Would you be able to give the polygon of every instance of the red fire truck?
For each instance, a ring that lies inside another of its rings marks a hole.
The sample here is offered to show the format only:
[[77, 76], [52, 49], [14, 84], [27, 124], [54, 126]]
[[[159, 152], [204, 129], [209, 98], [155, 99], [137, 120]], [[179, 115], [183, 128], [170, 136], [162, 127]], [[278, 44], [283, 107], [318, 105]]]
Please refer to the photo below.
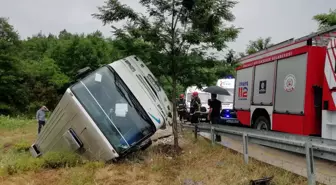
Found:
[[336, 140], [336, 69], [335, 65], [336, 57], [336, 27], [333, 27], [326, 31], [319, 32], [297, 39], [289, 39], [257, 53], [244, 57], [240, 59], [241, 66], [237, 68], [237, 74], [235, 86], [234, 107], [238, 119], [241, 124], [262, 130], [270, 130], [302, 135], [310, 135], [321, 136], [323, 138]]

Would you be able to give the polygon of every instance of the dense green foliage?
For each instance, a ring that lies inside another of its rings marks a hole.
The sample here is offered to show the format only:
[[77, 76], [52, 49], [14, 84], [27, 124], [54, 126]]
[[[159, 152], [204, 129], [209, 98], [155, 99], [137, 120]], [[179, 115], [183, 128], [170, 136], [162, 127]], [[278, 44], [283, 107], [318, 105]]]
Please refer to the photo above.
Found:
[[332, 10], [330, 10], [329, 13], [324, 13], [316, 15], [313, 18], [313, 20], [317, 21], [319, 25], [319, 30], [324, 30], [332, 26], [335, 26], [336, 24], [336, 9]]
[[256, 40], [250, 40], [248, 46], [247, 44], [246, 54], [251, 55], [249, 54], [253, 54], [257, 52], [265, 49], [271, 46], [272, 46], [271, 41], [271, 37], [264, 38], [266, 39], [260, 37]]
[[1, 18], [0, 21], [0, 85], [0, 114], [6, 114], [29, 113], [35, 112], [41, 105], [46, 105], [51, 108], [54, 108], [70, 82], [74, 80], [74, 76], [78, 70], [84, 67], [89, 66], [94, 69], [102, 65], [121, 57], [118, 50], [114, 49], [113, 41], [105, 38], [98, 31], [94, 33], [86, 35], [72, 34], [64, 30], [57, 35], [44, 35], [40, 33], [25, 40], [20, 40], [18, 34], [13, 27], [9, 24], [7, 19]]
[[[116, 60], [133, 54], [137, 55], [147, 63], [153, 73], [157, 76], [170, 96], [172, 91], [171, 80], [171, 74], [160, 75], [165, 67], [158, 62], [165, 57], [156, 51], [156, 45], [138, 38], [126, 37], [119, 36], [114, 40], [104, 37], [99, 31], [89, 34], [73, 34], [66, 31], [67, 30], [60, 31], [58, 35], [46, 35], [39, 33], [22, 41], [19, 35], [13, 26], [9, 24], [10, 19], [0, 18], [0, 110], [0, 114], [8, 115], [34, 113], [41, 105], [45, 105], [52, 110], [57, 104], [69, 84], [75, 80], [75, 76], [77, 71], [82, 68], [88, 66], [93, 69]], [[195, 71], [195, 75], [188, 80], [185, 80], [177, 85], [180, 92], [195, 81], [206, 84], [211, 82], [220, 75], [233, 72], [233, 65], [223, 65], [226, 61], [220, 61], [212, 60], [211, 63], [217, 62], [218, 69], [211, 77], [212, 81], [206, 78], [202, 81], [200, 77], [208, 75], [211, 66], [196, 66], [191, 69]], [[184, 58], [189, 61], [190, 65], [203, 62], [202, 58], [194, 54]]]

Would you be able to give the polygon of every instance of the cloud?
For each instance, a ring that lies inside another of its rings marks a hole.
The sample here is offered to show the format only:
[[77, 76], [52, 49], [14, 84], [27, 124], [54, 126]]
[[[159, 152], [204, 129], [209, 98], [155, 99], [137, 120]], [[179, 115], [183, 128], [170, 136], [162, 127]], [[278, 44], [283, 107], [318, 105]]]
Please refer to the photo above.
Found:
[[[236, 17], [234, 25], [244, 28], [236, 41], [228, 45], [236, 51], [244, 51], [249, 40], [253, 40], [259, 37], [272, 37], [273, 44], [294, 37], [300, 37], [310, 33], [317, 29], [317, 24], [311, 19], [315, 14], [328, 12], [330, 7], [336, 7], [336, 1], [332, 0], [244, 0], [240, 0], [233, 11]], [[22, 38], [25, 38], [41, 31], [44, 33], [52, 33], [56, 34], [65, 29], [71, 32], [83, 33], [89, 33], [98, 30], [102, 31], [107, 36], [112, 36], [112, 30], [109, 26], [105, 26], [98, 20], [92, 18], [91, 14], [97, 12], [97, 6], [103, 5], [105, 0], [60, 0], [56, 1], [48, 0], [5, 0], [1, 0], [0, 7], [1, 16], [10, 17], [10, 23], [14, 25], [19, 32]], [[121, 1], [140, 12], [144, 12], [144, 8], [140, 6], [136, 0], [123, 0]]]

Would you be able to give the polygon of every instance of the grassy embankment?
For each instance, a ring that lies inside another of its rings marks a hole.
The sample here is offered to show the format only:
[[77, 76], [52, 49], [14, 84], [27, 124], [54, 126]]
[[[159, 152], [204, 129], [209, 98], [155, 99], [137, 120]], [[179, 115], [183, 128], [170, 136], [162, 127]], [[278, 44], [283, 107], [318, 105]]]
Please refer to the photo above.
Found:
[[76, 184], [80, 185], [85, 184], [141, 185], [139, 184], [148, 185], [160, 184], [164, 185], [185, 184], [207, 184], [211, 185], [224, 184], [248, 184], [250, 180], [274, 175], [273, 184], [280, 185], [302, 185], [307, 184], [306, 179], [288, 172], [251, 159], [249, 164], [245, 166], [242, 155], [220, 146], [211, 146], [208, 141], [200, 138], [195, 142], [190, 133], [184, 134], [181, 140], [182, 154], [174, 157], [171, 152], [160, 145], [155, 145], [142, 153], [136, 154], [116, 164], [105, 164], [98, 162], [89, 162], [82, 159], [78, 156], [74, 154], [62, 153], [50, 153], [41, 158], [32, 158], [27, 150], [36, 137], [37, 123], [33, 120], [18, 118], [0, 117], [0, 185], [17, 185], [32, 184], [37, 185]]

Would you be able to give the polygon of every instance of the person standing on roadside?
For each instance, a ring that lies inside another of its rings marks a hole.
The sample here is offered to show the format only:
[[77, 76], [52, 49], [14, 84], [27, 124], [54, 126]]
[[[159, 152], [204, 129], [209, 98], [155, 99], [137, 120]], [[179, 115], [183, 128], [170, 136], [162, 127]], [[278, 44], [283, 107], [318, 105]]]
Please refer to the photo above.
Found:
[[219, 122], [221, 109], [221, 105], [222, 103], [217, 98], [217, 94], [211, 94], [211, 100], [209, 101], [208, 102], [210, 108], [208, 116], [208, 120], [212, 121], [211, 122], [211, 124], [218, 124]]
[[[210, 109], [209, 112], [208, 116], [208, 120], [210, 120], [211, 124], [218, 124], [220, 119], [220, 115], [222, 103], [217, 98], [217, 94], [211, 94], [211, 99], [212, 100], [208, 101]], [[216, 141], [220, 141], [220, 136], [218, 135], [216, 135]]]
[[37, 112], [36, 114], [36, 118], [38, 123], [38, 135], [41, 131], [42, 127], [44, 127], [45, 123], [46, 119], [45, 121], [46, 112], [49, 111], [46, 106], [42, 106]]
[[201, 101], [199, 97], [198, 98], [198, 94], [197, 92], [193, 92], [192, 97], [192, 99], [190, 105], [191, 122], [193, 124], [197, 124], [199, 121], [200, 111], [201, 105]]
[[184, 121], [186, 112], [186, 104], [184, 96], [184, 94], [181, 94], [179, 99], [178, 102], [178, 111], [179, 119], [181, 122]]

